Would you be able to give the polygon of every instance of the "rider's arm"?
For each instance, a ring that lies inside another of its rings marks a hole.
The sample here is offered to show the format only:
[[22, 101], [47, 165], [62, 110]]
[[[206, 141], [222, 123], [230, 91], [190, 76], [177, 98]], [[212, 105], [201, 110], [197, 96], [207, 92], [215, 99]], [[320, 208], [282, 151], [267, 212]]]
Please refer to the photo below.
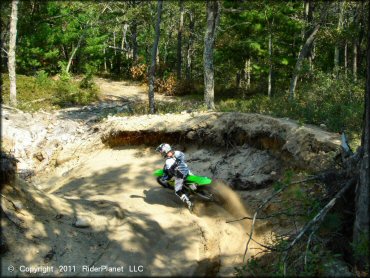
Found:
[[171, 177], [170, 172], [169, 174], [168, 168], [167, 170], [164, 166], [163, 170], [163, 174], [162, 179], [165, 180], [169, 180]]
[[173, 175], [172, 171], [171, 171], [175, 165], [175, 159], [169, 158], [166, 161], [166, 162], [163, 169], [164, 174], [162, 178], [166, 180], [170, 179]]

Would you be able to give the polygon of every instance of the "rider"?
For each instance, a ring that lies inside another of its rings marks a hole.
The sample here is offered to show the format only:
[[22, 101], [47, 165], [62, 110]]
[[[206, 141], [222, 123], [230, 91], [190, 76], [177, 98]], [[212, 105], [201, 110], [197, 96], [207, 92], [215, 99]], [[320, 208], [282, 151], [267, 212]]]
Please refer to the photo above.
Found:
[[156, 149], [156, 151], [160, 152], [166, 160], [164, 167], [164, 175], [162, 178], [163, 180], [167, 180], [174, 176], [175, 178], [175, 193], [181, 200], [187, 204], [189, 209], [192, 209], [193, 205], [189, 198], [182, 189], [183, 187], [184, 181], [190, 172], [188, 167], [185, 161], [185, 156], [183, 152], [179, 151], [172, 150], [171, 146], [166, 143], [161, 143]]

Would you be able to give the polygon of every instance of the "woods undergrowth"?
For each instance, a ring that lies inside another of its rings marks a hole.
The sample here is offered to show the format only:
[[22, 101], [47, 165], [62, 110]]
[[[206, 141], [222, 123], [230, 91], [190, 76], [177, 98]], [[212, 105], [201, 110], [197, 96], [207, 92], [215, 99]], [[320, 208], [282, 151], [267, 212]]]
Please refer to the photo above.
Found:
[[342, 77], [337, 79], [333, 78], [331, 74], [326, 74], [322, 72], [318, 72], [312, 81], [302, 84], [295, 99], [291, 101], [287, 94], [277, 94], [272, 97], [262, 94], [249, 95], [244, 99], [241, 98], [237, 99], [231, 98], [219, 101], [217, 108], [221, 111], [234, 111], [258, 113], [279, 117], [286, 117], [296, 120], [302, 124], [311, 124], [323, 127], [332, 132], [338, 132], [346, 131], [352, 141], [358, 144], [362, 128], [361, 123], [362, 121], [364, 105], [363, 100], [363, 82], [354, 83], [348, 78]]
[[[34, 76], [17, 75], [17, 80], [18, 102], [17, 108], [28, 112], [32, 112], [40, 110], [48, 111], [76, 105], [86, 105], [98, 99], [98, 88], [90, 79], [85, 77], [81, 81], [77, 81], [68, 76], [60, 77], [53, 79], [49, 77], [44, 71], [40, 71]], [[3, 103], [7, 105], [9, 104], [9, 78], [7, 74], [2, 74], [1, 77], [3, 81], [3, 96], [2, 94]]]
[[[369, 250], [368, 238], [364, 237], [360, 244], [353, 244], [351, 241], [354, 206], [345, 199], [338, 199], [336, 204], [324, 217], [324, 221], [316, 223], [307, 229], [307, 224], [312, 223], [313, 219], [322, 213], [325, 207], [337, 194], [338, 190], [344, 185], [342, 181], [334, 178], [333, 174], [323, 173], [316, 176], [308, 173], [287, 170], [282, 178], [273, 185], [272, 197], [269, 201], [263, 200], [263, 206], [259, 203], [251, 204], [254, 209], [259, 212], [254, 228], [258, 234], [258, 226], [269, 224], [272, 229], [271, 236], [263, 243], [256, 241], [260, 245], [259, 252], [246, 261], [245, 265], [235, 268], [237, 276], [267, 277], [312, 277], [351, 276], [351, 272], [363, 277], [366, 272], [356, 272], [351, 266], [353, 261], [358, 257], [366, 257]], [[346, 198], [352, 198], [354, 194], [353, 188], [346, 193]], [[306, 233], [293, 245], [292, 244], [305, 229]], [[243, 221], [252, 222], [252, 218]], [[247, 230], [247, 237], [251, 232]]]

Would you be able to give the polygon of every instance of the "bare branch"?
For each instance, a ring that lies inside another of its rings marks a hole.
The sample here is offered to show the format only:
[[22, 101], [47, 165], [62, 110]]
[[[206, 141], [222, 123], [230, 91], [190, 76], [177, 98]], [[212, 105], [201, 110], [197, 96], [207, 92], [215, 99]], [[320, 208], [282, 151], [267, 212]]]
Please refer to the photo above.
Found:
[[302, 237], [307, 231], [311, 229], [311, 227], [318, 225], [325, 217], [327, 213], [335, 204], [337, 199], [339, 199], [351, 186], [355, 184], [357, 180], [356, 178], [351, 178], [345, 185], [334, 197], [334, 198], [329, 201], [320, 211], [315, 217], [304, 226], [296, 237], [283, 251], [285, 252], [283, 261], [284, 263], [284, 275], [286, 275], [286, 261], [288, 253], [288, 252]]
[[280, 249], [265, 245], [256, 241], [253, 239], [252, 238], [250, 235], [251, 234], [245, 233], [248, 235], [249, 235], [251, 240], [260, 246], [265, 248], [271, 251], [281, 251]]
[[[268, 203], [277, 195], [287, 188], [288, 186], [314, 180], [321, 179], [322, 177], [322, 175], [316, 175], [303, 180], [292, 182], [288, 184], [285, 185], [275, 192], [258, 207], [256, 211], [258, 212]], [[234, 220], [227, 221], [226, 223], [230, 223], [240, 221], [247, 219], [251, 220], [255, 218], [243, 217], [243, 218]], [[269, 217], [265, 217], [261, 218], [256, 218], [257, 219], [262, 219], [271, 218]], [[297, 216], [299, 216], [298, 213]], [[279, 213], [282, 214], [284, 213]], [[276, 215], [278, 215], [277, 213]]]
[[[255, 219], [260, 220], [261, 220], [273, 218], [278, 216], [282, 216], [283, 215], [291, 217], [299, 216], [303, 216], [306, 214], [293, 213], [293, 214], [285, 212], [281, 212], [277, 213], [262, 217], [258, 217]], [[226, 223], [230, 223], [239, 221], [244, 220], [253, 220], [253, 218], [251, 217], [245, 217], [236, 220], [226, 221]]]
[[129, 49], [112, 46], [109, 46], [109, 45], [106, 47], [110, 48], [124, 52], [127, 52], [128, 50]]
[[14, 110], [18, 112], [22, 113], [24, 112], [16, 108], [2, 104], [1, 103], [1, 108], [9, 109], [10, 110]]
[[[351, 179], [335, 196], [311, 221], [306, 224], [304, 228], [302, 228], [298, 235], [290, 244], [287, 248], [281, 249], [276, 249], [276, 251], [285, 252], [289, 250], [307, 231], [309, 229], [314, 225], [322, 221], [327, 213], [330, 209], [335, 203], [337, 199], [341, 197], [346, 190], [355, 182], [355, 179]], [[249, 244], [252, 239], [254, 228], [255, 222], [257, 218], [257, 215], [266, 204], [268, 203], [276, 196], [284, 190], [290, 185], [324, 178], [326, 174], [320, 174], [308, 178], [303, 180], [293, 182], [285, 185], [275, 192], [260, 205], [258, 207], [254, 214], [253, 218], [248, 217], [244, 217], [240, 219], [228, 221], [225, 223], [230, 223], [239, 221], [247, 219], [252, 220], [251, 231], [249, 235], [249, 239], [248, 239], [243, 257], [243, 261], [245, 261], [245, 258], [248, 251]]]
[[306, 250], [304, 258], [304, 267], [306, 270], [307, 262], [307, 255], [309, 250], [309, 246], [313, 235], [317, 229], [317, 228], [313, 230], [309, 236], [306, 247]]
[[326, 204], [314, 218], [303, 227], [297, 237], [291, 242], [287, 248], [287, 250], [288, 250], [293, 247], [296, 243], [304, 234], [306, 232], [313, 226], [316, 225], [323, 220], [327, 213], [335, 204], [337, 199], [338, 199], [345, 193], [347, 189], [353, 185], [356, 181], [356, 178], [352, 178], [352, 179], [348, 181], [342, 189], [335, 195], [333, 199], [331, 199], [329, 203]]
[[254, 229], [254, 227], [257, 215], [260, 210], [277, 195], [288, 187], [289, 185], [302, 182], [309, 180], [311, 180], [317, 178], [317, 176], [306, 179], [306, 180], [303, 181], [295, 182], [288, 184], [285, 185], [278, 190], [263, 202], [257, 209], [254, 215], [252, 224], [251, 229], [250, 236], [247, 242], [245, 250], [243, 257], [243, 261], [245, 261], [245, 259], [248, 249], [250, 241], [251, 241]]

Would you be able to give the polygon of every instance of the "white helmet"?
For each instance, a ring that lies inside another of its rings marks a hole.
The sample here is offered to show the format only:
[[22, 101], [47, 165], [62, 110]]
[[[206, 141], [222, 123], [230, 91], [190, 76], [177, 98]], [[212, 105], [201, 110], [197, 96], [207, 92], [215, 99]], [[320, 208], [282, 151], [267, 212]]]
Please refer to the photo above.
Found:
[[170, 145], [166, 143], [163, 143], [159, 145], [156, 149], [156, 151], [160, 152], [165, 158], [167, 154], [167, 153], [171, 151], [172, 149]]

